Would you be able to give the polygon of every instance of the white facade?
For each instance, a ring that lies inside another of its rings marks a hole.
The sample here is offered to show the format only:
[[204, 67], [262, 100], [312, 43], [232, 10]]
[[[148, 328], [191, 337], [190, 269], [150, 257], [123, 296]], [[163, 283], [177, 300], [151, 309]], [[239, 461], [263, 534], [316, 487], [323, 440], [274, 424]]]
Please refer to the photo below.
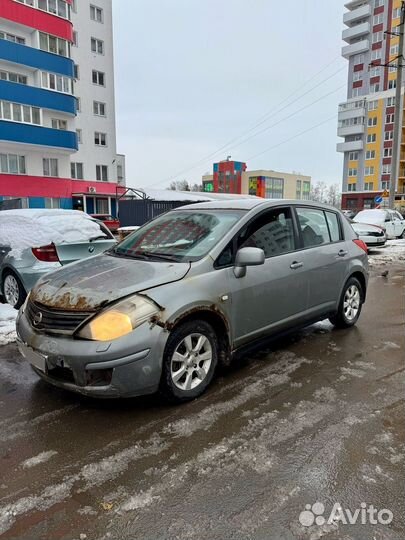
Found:
[[[72, 44], [71, 57], [78, 67], [77, 72], [78, 76], [74, 84], [74, 93], [78, 100], [78, 113], [76, 119], [76, 126], [79, 136], [79, 151], [71, 157], [72, 162], [83, 163], [83, 171], [85, 180], [100, 180], [97, 176], [97, 165], [107, 166], [108, 182], [118, 182], [116, 137], [113, 47], [112, 6], [112, 0], [77, 0], [73, 3], [71, 18], [74, 28], [76, 44]], [[93, 71], [103, 74], [104, 84], [93, 84]], [[96, 41], [96, 51], [101, 45], [102, 49], [99, 53], [92, 51], [92, 39]], [[101, 134], [99, 138], [103, 145], [95, 143], [95, 133]]]

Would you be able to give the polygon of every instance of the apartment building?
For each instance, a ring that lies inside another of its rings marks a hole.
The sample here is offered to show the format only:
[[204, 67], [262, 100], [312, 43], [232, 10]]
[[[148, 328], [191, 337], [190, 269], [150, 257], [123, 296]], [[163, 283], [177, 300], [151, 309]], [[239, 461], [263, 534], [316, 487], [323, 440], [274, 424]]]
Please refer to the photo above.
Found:
[[82, 209], [90, 213], [115, 213], [118, 181], [125, 185], [125, 157], [117, 154], [116, 147], [112, 14], [112, 0], [27, 0], [0, 0], [0, 201], [18, 199], [20, 206], [32, 208], [69, 208]]
[[[346, 43], [342, 49], [342, 56], [348, 60], [348, 80], [347, 101], [339, 105], [338, 120], [338, 136], [345, 139], [337, 145], [337, 150], [343, 153], [342, 208], [358, 209], [375, 207], [374, 198], [390, 188], [390, 179], [392, 163], [394, 121], [395, 117], [396, 65], [399, 52], [399, 41], [398, 28], [401, 12], [401, 0], [351, 0], [345, 4], [346, 11], [343, 16], [344, 28], [342, 38]], [[396, 201], [398, 207], [405, 205], [405, 130], [402, 129], [400, 164]]]

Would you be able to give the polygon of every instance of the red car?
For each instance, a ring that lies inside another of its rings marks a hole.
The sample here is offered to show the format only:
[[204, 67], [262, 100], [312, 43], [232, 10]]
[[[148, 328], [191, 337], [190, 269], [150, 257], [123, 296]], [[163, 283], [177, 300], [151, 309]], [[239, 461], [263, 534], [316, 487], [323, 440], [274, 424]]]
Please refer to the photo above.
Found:
[[116, 218], [110, 215], [104, 214], [92, 214], [92, 217], [104, 223], [105, 226], [112, 232], [116, 232], [119, 227], [120, 227], [120, 221]]

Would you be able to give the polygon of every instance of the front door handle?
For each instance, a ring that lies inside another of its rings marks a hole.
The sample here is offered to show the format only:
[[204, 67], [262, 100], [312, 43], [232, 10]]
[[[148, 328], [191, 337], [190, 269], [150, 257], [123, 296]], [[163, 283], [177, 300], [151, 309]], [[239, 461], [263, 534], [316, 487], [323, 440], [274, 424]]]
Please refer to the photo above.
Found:
[[294, 270], [303, 267], [303, 263], [301, 262], [294, 261], [290, 266], [290, 268]]
[[339, 257], [343, 257], [347, 255], [348, 253], [348, 251], [342, 249], [342, 250], [339, 251], [338, 254]]

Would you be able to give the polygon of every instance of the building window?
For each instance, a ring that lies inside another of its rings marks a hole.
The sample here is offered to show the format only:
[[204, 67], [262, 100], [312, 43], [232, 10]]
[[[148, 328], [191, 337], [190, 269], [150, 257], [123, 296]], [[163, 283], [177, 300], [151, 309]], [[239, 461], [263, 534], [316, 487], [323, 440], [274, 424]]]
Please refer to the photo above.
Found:
[[78, 144], [82, 144], [83, 140], [82, 142], [82, 129], [76, 129], [76, 132]]
[[43, 158], [43, 175], [46, 176], [53, 177], [57, 177], [59, 176], [58, 169], [58, 159], [52, 158]]
[[78, 64], [74, 64], [74, 78], [75, 80], [79, 80], [80, 78], [80, 71], [79, 66]]
[[27, 76], [12, 72], [4, 71], [0, 71], [0, 80], [4, 80], [15, 83], [27, 85]]
[[380, 85], [379, 83], [375, 83], [375, 84], [370, 85], [370, 93], [376, 93], [380, 91]]
[[40, 49], [44, 51], [66, 57], [70, 57], [70, 49], [69, 44], [66, 40], [41, 32], [39, 33], [40, 41]]
[[390, 47], [390, 54], [391, 56], [398, 55], [399, 51], [399, 44], [395, 44]]
[[26, 105], [22, 105], [17, 103], [12, 103], [5, 101], [0, 101], [0, 119], [10, 121], [32, 124], [37, 125], [41, 125], [41, 112], [39, 108]]
[[361, 96], [361, 94], [362, 88], [354, 88], [352, 89], [352, 93], [351, 97], [354, 98]]
[[124, 181], [124, 177], [123, 166], [121, 165], [117, 165], [117, 176], [118, 184], [123, 185]]
[[393, 131], [386, 131], [384, 135], [384, 140], [387, 141], [393, 140]]
[[372, 111], [377, 110], [378, 106], [378, 100], [373, 100], [368, 103], [368, 111]]
[[354, 56], [354, 65], [363, 64], [365, 60], [365, 58], [364, 54], [358, 54]]
[[365, 182], [364, 185], [364, 190], [367, 191], [373, 191], [373, 182]]
[[391, 174], [391, 164], [383, 164], [382, 167], [382, 174]]
[[91, 40], [91, 51], [98, 54], [104, 54], [104, 43], [102, 40], [92, 37]]
[[[64, 0], [36, 0], [37, 5], [38, 9], [54, 14], [66, 19], [69, 18], [69, 13], [66, 1]], [[30, 5], [33, 6], [34, 4], [33, 0], [16, 0], [25, 3]]]
[[72, 94], [72, 84], [71, 80], [67, 77], [61, 76], [46, 72], [42, 72], [41, 77], [41, 84], [42, 88], [44, 88], [58, 92]]
[[391, 89], [395, 89], [396, 87], [396, 80], [389, 80], [388, 84], [388, 88]]
[[375, 8], [379, 7], [384, 5], [384, 0], [375, 0], [374, 5]]
[[387, 100], [387, 107], [395, 106], [395, 97], [389, 97]]
[[98, 116], [102, 116], [105, 117], [106, 115], [106, 104], [102, 102], [94, 101], [93, 102], [93, 109], [94, 115]]
[[100, 86], [105, 86], [105, 73], [99, 71], [93, 70], [92, 73], [92, 83]]
[[401, 13], [401, 8], [399, 7], [395, 8], [394, 7], [392, 14], [392, 18], [395, 19], [400, 17]]
[[78, 33], [77, 31], [73, 31], [73, 40], [72, 42], [73, 46], [78, 47]]
[[51, 124], [53, 129], [61, 130], [66, 131], [67, 129], [67, 121], [65, 120], [55, 119], [51, 119]]
[[74, 13], [77, 13], [77, 0], [72, 0], [71, 3], [71, 8]]
[[356, 82], [362, 80], [363, 75], [363, 71], [357, 71], [353, 73], [353, 82]]
[[103, 21], [103, 9], [98, 7], [94, 5], [90, 5], [90, 16], [91, 20], [102, 23]]
[[370, 176], [374, 175], [374, 166], [368, 166], [370, 167], [365, 167], [364, 171], [364, 175], [366, 176]]
[[348, 184], [348, 189], [349, 193], [351, 191], [356, 191], [356, 184], [354, 183], [350, 184]]
[[373, 20], [373, 24], [374, 26], [380, 24], [382, 24], [384, 21], [384, 14], [381, 13], [381, 14], [374, 15]]
[[358, 172], [359, 171], [355, 168], [349, 168], [348, 171], [348, 176], [351, 177], [356, 177]]
[[96, 146], [107, 146], [107, 137], [106, 133], [99, 132], [95, 132], [94, 137], [94, 141]]
[[388, 190], [389, 188], [389, 183], [391, 182], [387, 181], [382, 181], [381, 186], [382, 184], [382, 189], [384, 190]]
[[359, 156], [358, 152], [350, 152], [349, 155], [349, 161], [357, 161]]
[[372, 66], [370, 69], [369, 74], [370, 78], [375, 77], [380, 75], [380, 71], [381, 67], [379, 66]]
[[300, 199], [301, 198], [301, 194], [302, 184], [301, 180], [297, 180], [296, 183], [296, 199]]
[[71, 165], [71, 178], [74, 179], [84, 179], [83, 164], [83, 163], [76, 162], [72, 162]]
[[0, 173], [9, 174], [26, 174], [26, 160], [25, 156], [12, 154], [6, 154], [0, 153]]
[[376, 142], [376, 135], [375, 133], [373, 134], [368, 134], [367, 137], [367, 143], [372, 143]]
[[394, 123], [395, 115], [393, 114], [389, 114], [387, 115], [386, 116], [386, 124], [390, 124]]
[[374, 126], [378, 125], [377, 124], [377, 117], [369, 117], [368, 120], [368, 125], [369, 127]]
[[383, 33], [384, 32], [381, 31], [373, 33], [372, 39], [372, 43], [374, 43], [381, 42], [383, 39]]
[[77, 112], [81, 112], [81, 99], [78, 97], [76, 97], [77, 108]]
[[393, 149], [391, 148], [385, 148], [384, 151], [384, 157], [392, 157], [392, 155]]
[[108, 181], [108, 166], [104, 165], [96, 165], [96, 177], [97, 181]]
[[0, 32], [0, 39], [1, 39], [9, 41], [20, 44], [25, 45], [25, 38], [17, 36], [13, 34], [8, 33], [1, 31]]
[[367, 152], [366, 150], [366, 155], [365, 159], [368, 160], [375, 159], [376, 152], [374, 151], [376, 150], [368, 150]]
[[302, 199], [305, 200], [309, 200], [310, 196], [311, 185], [310, 181], [303, 181], [303, 188]]
[[58, 198], [51, 198], [47, 197], [46, 199], [45, 197], [45, 208], [48, 209], [59, 209], [60, 207], [60, 199]]

